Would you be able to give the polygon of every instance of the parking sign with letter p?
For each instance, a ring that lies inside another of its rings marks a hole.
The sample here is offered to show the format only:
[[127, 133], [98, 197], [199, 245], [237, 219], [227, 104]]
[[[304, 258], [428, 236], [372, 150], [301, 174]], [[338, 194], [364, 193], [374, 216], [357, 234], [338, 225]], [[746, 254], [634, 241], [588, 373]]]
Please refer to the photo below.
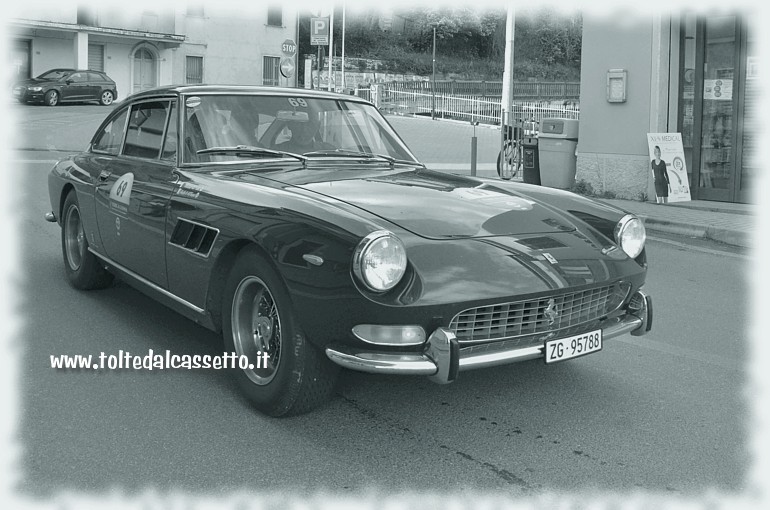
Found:
[[318, 46], [327, 46], [329, 43], [329, 17], [317, 17], [315, 18], [311, 18], [311, 27], [310, 44]]

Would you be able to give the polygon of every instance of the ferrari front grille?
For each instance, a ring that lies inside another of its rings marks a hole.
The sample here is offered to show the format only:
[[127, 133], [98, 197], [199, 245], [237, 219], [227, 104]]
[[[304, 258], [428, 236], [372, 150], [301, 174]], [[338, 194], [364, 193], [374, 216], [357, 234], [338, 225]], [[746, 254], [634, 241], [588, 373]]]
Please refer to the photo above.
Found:
[[479, 307], [465, 310], [455, 316], [450, 322], [449, 329], [454, 332], [460, 344], [467, 344], [542, 335], [569, 329], [595, 321], [611, 312], [621, 305], [628, 293], [630, 287], [626, 284], [616, 284], [582, 291], [551, 295], [524, 300]]

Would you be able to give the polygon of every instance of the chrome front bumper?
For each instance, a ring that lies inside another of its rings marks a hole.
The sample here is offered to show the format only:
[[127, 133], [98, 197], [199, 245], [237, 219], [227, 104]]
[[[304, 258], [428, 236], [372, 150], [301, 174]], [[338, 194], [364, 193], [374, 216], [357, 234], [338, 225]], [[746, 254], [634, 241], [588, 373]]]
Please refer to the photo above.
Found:
[[[426, 346], [422, 353], [406, 352], [376, 352], [366, 351], [346, 346], [331, 346], [326, 348], [326, 355], [335, 363], [346, 368], [359, 371], [382, 374], [425, 375], [435, 382], [445, 384], [454, 381], [460, 371], [493, 366], [534, 359], [543, 357], [543, 345], [531, 346], [522, 348], [504, 341], [461, 348], [454, 334], [448, 329], [438, 328], [427, 339]], [[606, 340], [628, 333], [637, 336], [643, 335], [652, 329], [652, 298], [640, 290], [631, 300], [636, 306], [620, 318], [608, 320], [602, 327], [602, 339]]]

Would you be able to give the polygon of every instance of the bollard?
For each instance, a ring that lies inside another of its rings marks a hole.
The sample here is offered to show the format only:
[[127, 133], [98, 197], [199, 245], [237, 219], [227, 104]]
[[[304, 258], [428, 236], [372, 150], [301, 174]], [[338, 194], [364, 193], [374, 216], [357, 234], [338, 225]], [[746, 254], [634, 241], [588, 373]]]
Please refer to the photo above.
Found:
[[477, 121], [471, 121], [473, 128], [473, 135], [471, 139], [471, 176], [476, 176], [477, 162], [477, 145], [476, 126], [480, 123]]

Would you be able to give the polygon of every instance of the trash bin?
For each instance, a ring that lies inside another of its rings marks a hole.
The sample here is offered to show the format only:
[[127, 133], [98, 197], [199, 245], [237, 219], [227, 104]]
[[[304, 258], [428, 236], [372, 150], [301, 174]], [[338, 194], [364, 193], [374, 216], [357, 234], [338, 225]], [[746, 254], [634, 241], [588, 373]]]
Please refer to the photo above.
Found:
[[566, 189], [570, 188], [575, 184], [576, 164], [576, 150], [578, 139], [578, 131], [579, 121], [575, 119], [557, 118], [544, 118], [541, 122], [538, 146], [541, 184], [548, 187]]
[[524, 183], [541, 185], [538, 145], [538, 137], [526, 137], [522, 139], [523, 163], [523, 181]]

